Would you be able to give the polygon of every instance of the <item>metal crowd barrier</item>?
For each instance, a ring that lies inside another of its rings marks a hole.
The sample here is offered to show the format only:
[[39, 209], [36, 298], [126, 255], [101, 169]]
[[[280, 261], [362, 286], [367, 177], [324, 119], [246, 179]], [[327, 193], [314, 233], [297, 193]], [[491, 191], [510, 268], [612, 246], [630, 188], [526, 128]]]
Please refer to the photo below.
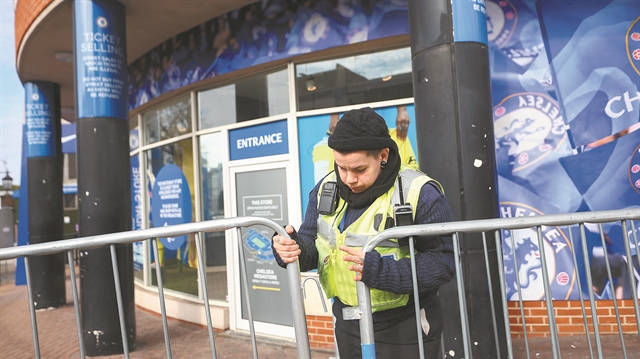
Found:
[[[632, 288], [636, 325], [640, 336], [640, 311], [638, 307], [638, 296], [629, 241], [633, 241], [640, 267], [640, 255], [634, 220], [640, 220], [640, 208], [629, 209], [566, 214], [481, 220], [477, 220], [396, 227], [383, 231], [371, 239], [363, 248], [363, 252], [372, 251], [380, 243], [388, 239], [409, 237], [410, 253], [414, 253], [414, 243], [413, 236], [427, 236], [452, 235], [453, 242], [458, 296], [465, 359], [473, 358], [465, 298], [463, 273], [460, 258], [460, 233], [482, 233], [489, 293], [493, 293], [487, 246], [487, 233], [493, 232], [495, 240], [504, 323], [498, 323], [495, 311], [495, 298], [490, 294], [492, 313], [493, 332], [496, 339], [496, 351], [499, 359], [498, 326], [502, 325], [506, 334], [508, 358], [514, 358], [506, 296], [501, 231], [509, 230], [511, 239], [511, 248], [515, 248], [513, 231], [535, 227], [537, 232], [537, 242], [541, 259], [542, 278], [549, 278], [546, 263], [542, 232], [544, 226], [567, 226], [572, 246], [574, 242], [571, 226], [578, 225], [587, 280], [590, 305], [598, 358], [603, 359], [603, 353], [595, 302], [590, 265], [588, 258], [585, 230], [585, 223], [598, 223], [600, 237], [604, 250], [609, 284], [613, 292], [613, 280], [606, 253], [605, 237], [601, 223], [619, 221], [622, 227], [629, 278]], [[376, 355], [371, 306], [371, 298], [368, 286], [361, 282], [357, 282], [358, 307], [348, 309], [350, 317], [359, 318], [362, 351], [364, 359], [375, 359]], [[548, 280], [544, 280], [544, 298], [549, 319], [549, 330], [553, 357], [557, 359], [561, 357], [552, 299], [550, 295], [550, 285]], [[578, 279], [578, 287], [586, 337], [591, 357], [593, 359], [593, 352], [582, 290]], [[519, 279], [516, 274], [527, 359], [531, 356], [529, 347]], [[617, 302], [614, 298], [613, 303], [624, 358], [628, 359]], [[418, 338], [421, 338], [420, 307], [417, 299], [415, 303], [417, 331]], [[420, 356], [424, 359], [424, 350], [422, 341], [418, 339]], [[415, 259], [412, 254], [412, 276], [416, 279]], [[417, 284], [414, 279], [414, 298], [418, 298]], [[576, 262], [576, 252], [573, 256], [574, 266]], [[627, 221], [631, 224], [629, 229]]]
[[[285, 237], [290, 238], [283, 228], [272, 220], [256, 217], [235, 217], [156, 228], [84, 237], [16, 247], [0, 249], [0, 261], [24, 256], [35, 353], [36, 358], [40, 358], [40, 350], [34, 301], [30, 280], [29, 256], [36, 256], [67, 252], [81, 358], [86, 358], [84, 346], [75, 272], [72, 251], [82, 249], [91, 249], [106, 246], [110, 248], [121, 333], [125, 358], [129, 358], [129, 353], [122, 296], [119, 278], [115, 244], [125, 244], [155, 238], [175, 237], [194, 233], [199, 264], [205, 263], [200, 236], [200, 232], [213, 232], [236, 228], [241, 239], [240, 228], [258, 225], [265, 226]], [[300, 272], [297, 264], [286, 266], [292, 300], [293, 321], [298, 354], [300, 358], [311, 358], [305, 313], [300, 282]], [[156, 266], [156, 271], [167, 356], [172, 358], [160, 266]], [[256, 339], [249, 295], [249, 287], [244, 260], [240, 260], [245, 297], [248, 308], [251, 338], [253, 347], [254, 358], [258, 357]], [[217, 359], [213, 333], [206, 280], [200, 280], [212, 356]], [[198, 264], [200, 278], [206, 278], [205, 267]], [[155, 258], [159, 258], [156, 240], [153, 240], [153, 247]], [[243, 259], [244, 245], [239, 241], [240, 254]]]

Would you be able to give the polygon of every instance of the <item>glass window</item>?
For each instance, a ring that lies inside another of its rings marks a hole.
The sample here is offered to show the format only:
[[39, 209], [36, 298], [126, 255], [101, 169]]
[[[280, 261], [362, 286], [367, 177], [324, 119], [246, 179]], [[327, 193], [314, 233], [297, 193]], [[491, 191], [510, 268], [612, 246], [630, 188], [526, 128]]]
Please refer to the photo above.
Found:
[[[201, 172], [202, 204], [203, 220], [224, 218], [223, 162], [226, 155], [226, 150], [222, 133], [219, 132], [200, 137]], [[225, 231], [219, 232], [209, 232], [203, 233], [205, 240], [205, 253], [207, 280], [208, 298], [216, 300], [226, 300], [227, 292], [227, 277]]]
[[[157, 261], [152, 250], [150, 256], [151, 266], [159, 265], [162, 267], [163, 281], [165, 288], [197, 296], [198, 292], [197, 275], [197, 263], [196, 248], [193, 235], [189, 235], [183, 245], [175, 250], [165, 249], [158, 240], [159, 259]], [[149, 150], [145, 152], [147, 163], [146, 174], [149, 181], [149, 189], [153, 188], [155, 179], [162, 167], [168, 164], [173, 164], [180, 168], [187, 181], [193, 204], [194, 188], [194, 181], [192, 139], [188, 138], [184, 140]], [[157, 285], [155, 270], [151, 270], [152, 285]], [[150, 198], [149, 208], [153, 211], [153, 198]], [[152, 223], [153, 227], [161, 224]]]
[[179, 136], [191, 132], [191, 105], [190, 96], [186, 96], [169, 103], [161, 108], [155, 109], [148, 112], [143, 115], [143, 121], [145, 132], [145, 144], [151, 144], [163, 140]]
[[200, 129], [210, 128], [228, 124], [281, 114], [289, 111], [288, 75], [286, 69], [268, 74], [263, 74], [239, 80], [233, 84], [205, 91], [198, 93], [199, 123]]
[[64, 207], [65, 211], [67, 209], [76, 209], [77, 207], [77, 195], [75, 194], [63, 194]]
[[77, 178], [76, 157], [76, 153], [65, 153], [63, 157], [64, 164], [63, 165], [63, 178], [65, 181], [78, 179]]
[[296, 87], [299, 111], [359, 104], [413, 97], [412, 80], [411, 53], [409, 48], [399, 49], [313, 63], [296, 65]]

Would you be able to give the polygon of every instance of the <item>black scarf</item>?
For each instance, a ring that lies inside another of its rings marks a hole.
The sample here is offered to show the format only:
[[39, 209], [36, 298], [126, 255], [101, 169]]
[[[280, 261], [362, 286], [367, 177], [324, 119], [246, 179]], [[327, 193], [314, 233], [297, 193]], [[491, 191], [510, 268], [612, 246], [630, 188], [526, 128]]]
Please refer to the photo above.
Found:
[[384, 167], [373, 185], [361, 193], [354, 193], [347, 185], [343, 183], [340, 177], [337, 165], [334, 163], [334, 167], [340, 195], [342, 199], [346, 201], [350, 207], [352, 207], [356, 209], [365, 208], [372, 204], [377, 198], [388, 191], [394, 184], [399, 172], [401, 163], [399, 154], [395, 148], [390, 148], [389, 157], [387, 160], [387, 165]]

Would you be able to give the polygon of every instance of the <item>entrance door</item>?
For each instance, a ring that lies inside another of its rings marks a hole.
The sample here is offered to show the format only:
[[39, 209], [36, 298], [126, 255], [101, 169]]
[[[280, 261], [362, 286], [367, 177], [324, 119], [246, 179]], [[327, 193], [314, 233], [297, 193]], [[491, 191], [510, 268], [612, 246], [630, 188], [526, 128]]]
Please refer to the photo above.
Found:
[[[294, 338], [291, 297], [289, 284], [286, 270], [278, 266], [272, 254], [271, 241], [274, 230], [262, 226], [241, 229], [242, 238], [238, 238], [238, 231], [234, 231], [234, 284], [234, 298], [230, 310], [231, 327], [243, 330], [249, 330], [248, 312], [244, 289], [242, 284], [239, 260], [245, 260], [248, 275], [249, 293], [256, 332], [288, 338]], [[289, 223], [289, 209], [294, 207], [290, 202], [287, 184], [289, 180], [287, 175], [290, 171], [287, 167], [288, 162], [270, 163], [230, 168], [232, 198], [235, 198], [233, 212], [233, 216], [251, 216], [268, 218], [283, 226]], [[244, 258], [239, 258], [238, 241], [242, 244], [244, 251]]]

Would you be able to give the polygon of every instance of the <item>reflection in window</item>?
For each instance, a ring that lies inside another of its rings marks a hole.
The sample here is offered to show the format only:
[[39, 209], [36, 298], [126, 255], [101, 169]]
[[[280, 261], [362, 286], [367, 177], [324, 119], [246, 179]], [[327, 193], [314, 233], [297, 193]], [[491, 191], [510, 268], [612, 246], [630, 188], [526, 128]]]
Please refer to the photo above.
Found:
[[[200, 137], [201, 172], [202, 204], [203, 220], [224, 218], [223, 162], [226, 150], [222, 133], [219, 132]], [[225, 231], [203, 233], [205, 240], [205, 257], [206, 263], [208, 298], [216, 300], [225, 300], [227, 295], [227, 277]]]
[[[165, 288], [197, 296], [198, 292], [197, 273], [197, 261], [196, 248], [193, 235], [189, 235], [183, 246], [175, 250], [165, 249], [158, 240], [159, 260], [155, 258], [153, 251], [151, 251], [150, 259], [152, 268], [159, 264], [162, 268], [163, 282]], [[191, 193], [193, 204], [194, 182], [192, 139], [191, 138], [149, 150], [145, 152], [147, 160], [146, 176], [149, 181], [149, 189], [153, 188], [157, 175], [164, 165], [173, 164], [180, 168], [185, 176]], [[152, 285], [157, 285], [155, 270], [151, 270]], [[149, 209], [153, 211], [153, 198], [150, 198]], [[161, 224], [152, 223], [153, 227]]]
[[296, 88], [298, 103], [299, 111], [367, 103], [413, 97], [412, 80], [411, 55], [409, 48], [399, 49], [307, 64], [296, 65]]
[[190, 97], [186, 96], [161, 107], [148, 112], [143, 115], [143, 123], [145, 127], [145, 143], [149, 144], [182, 135], [191, 132], [191, 104]]
[[203, 129], [281, 114], [289, 111], [288, 75], [286, 69], [268, 74], [263, 74], [239, 80], [233, 84], [198, 93], [199, 117], [199, 127]]

